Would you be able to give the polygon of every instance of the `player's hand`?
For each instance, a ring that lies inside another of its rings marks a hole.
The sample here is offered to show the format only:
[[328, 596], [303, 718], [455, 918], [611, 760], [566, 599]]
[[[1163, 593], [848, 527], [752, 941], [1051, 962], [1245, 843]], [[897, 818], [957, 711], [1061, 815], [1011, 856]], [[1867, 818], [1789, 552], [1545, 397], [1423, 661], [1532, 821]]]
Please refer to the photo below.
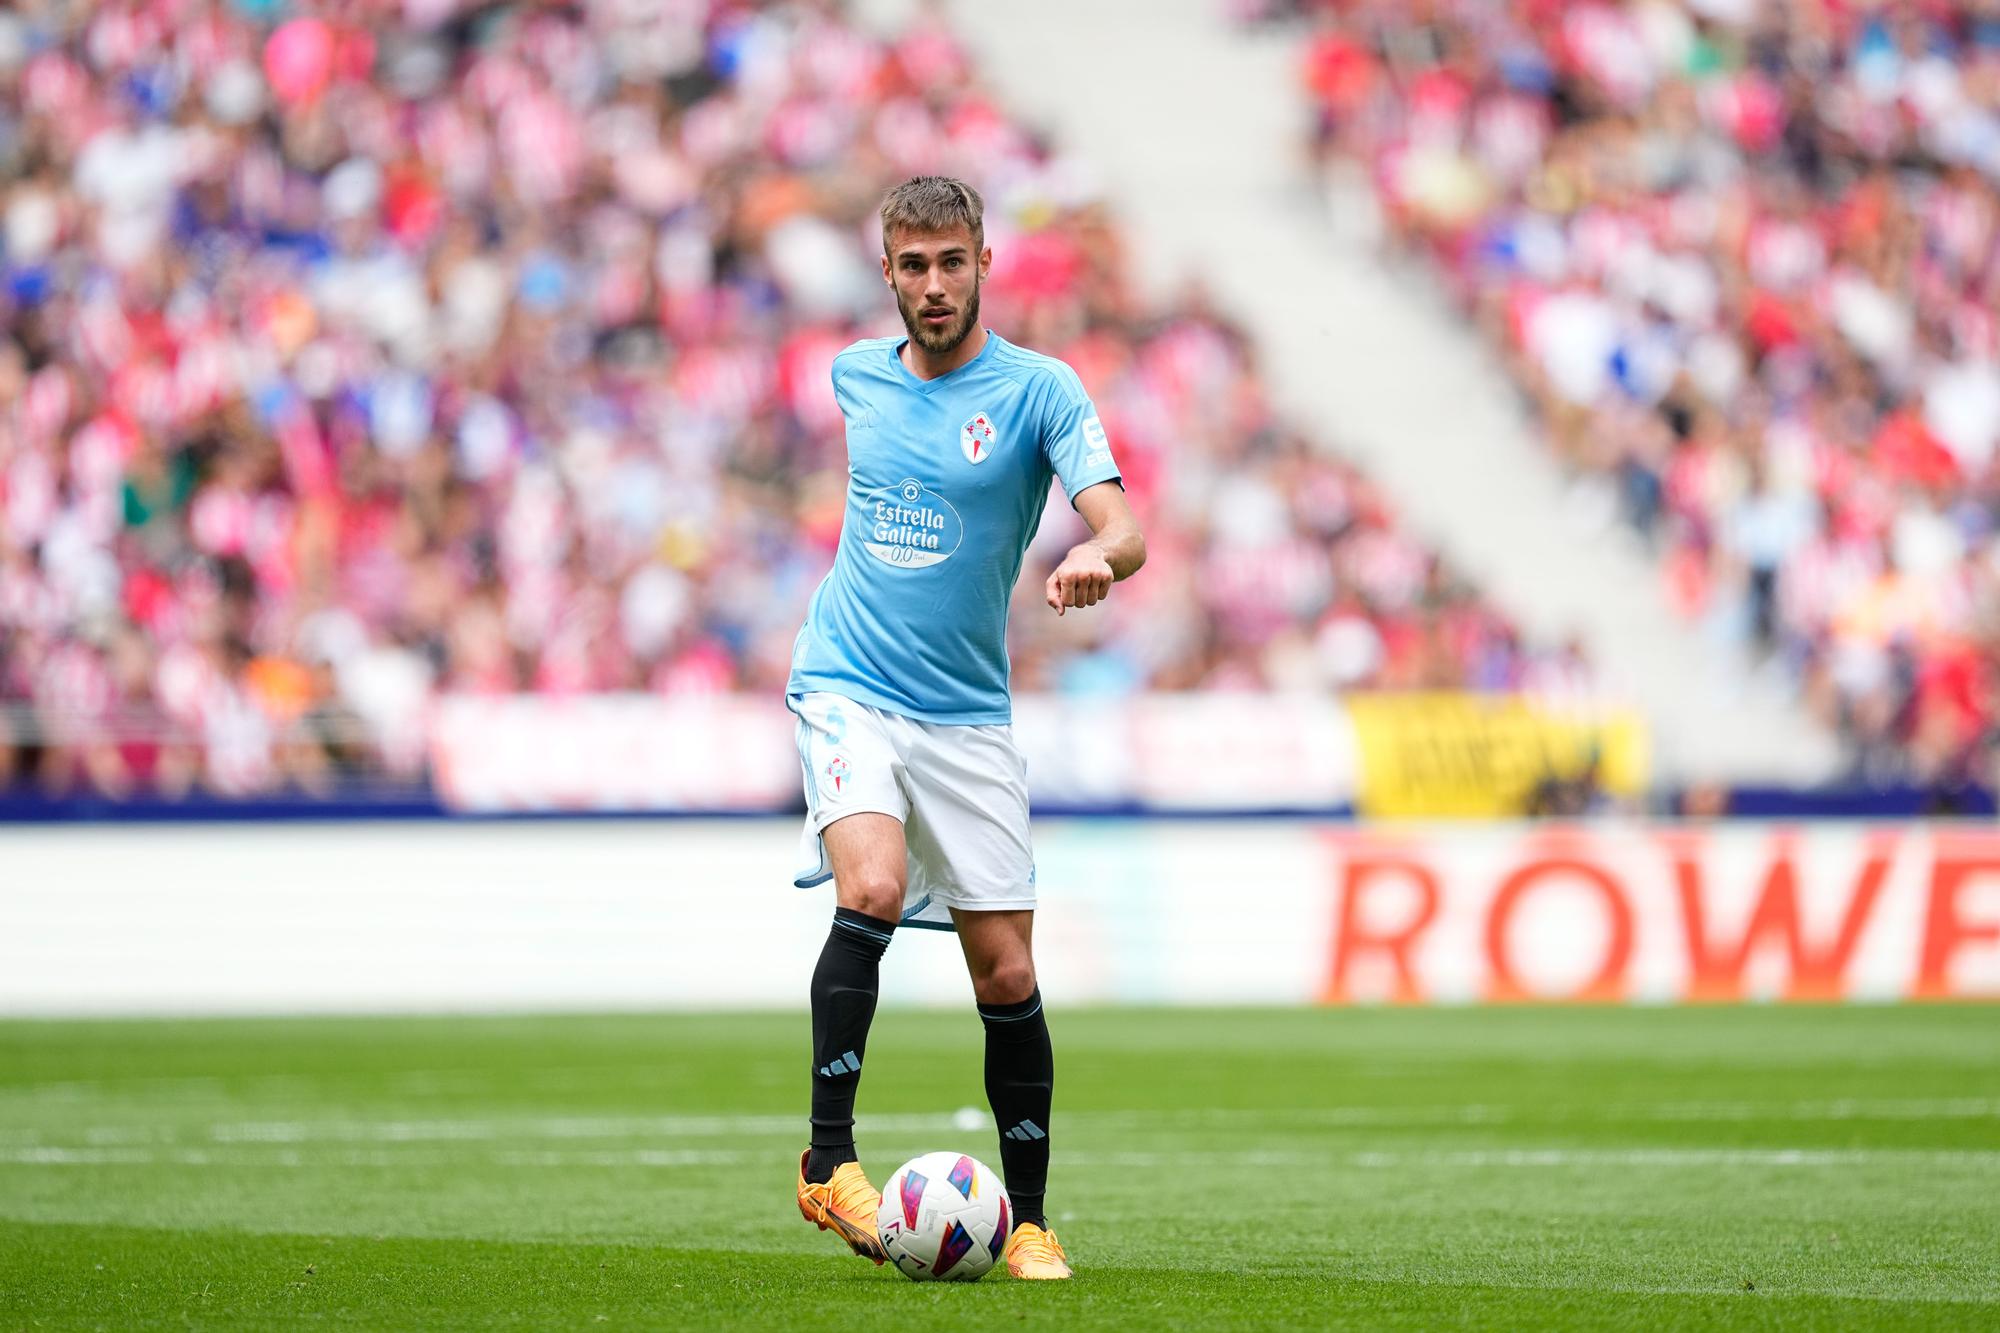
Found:
[[1085, 542], [1073, 547], [1047, 581], [1044, 592], [1047, 603], [1060, 617], [1068, 607], [1087, 607], [1097, 604], [1108, 596], [1113, 580], [1113, 569], [1095, 545]]

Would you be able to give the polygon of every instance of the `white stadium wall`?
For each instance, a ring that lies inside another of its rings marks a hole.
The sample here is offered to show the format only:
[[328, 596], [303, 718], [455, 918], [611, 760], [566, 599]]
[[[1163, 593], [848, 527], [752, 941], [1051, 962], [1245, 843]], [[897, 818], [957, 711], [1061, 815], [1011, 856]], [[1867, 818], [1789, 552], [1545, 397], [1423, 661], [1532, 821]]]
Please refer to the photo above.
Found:
[[[1043, 912], [1036, 934], [1045, 990], [1054, 1002], [1294, 1003], [1379, 1001], [2000, 998], [2000, 833], [1986, 827], [1825, 825], [1355, 826], [1293, 821], [1058, 820], [1037, 826]], [[0, 831], [0, 1013], [29, 1014], [800, 1006], [829, 913], [829, 892], [788, 887], [797, 825], [788, 819], [10, 828]], [[961, 1004], [969, 993], [952, 939], [911, 929], [893, 947], [883, 973], [889, 1003]]]

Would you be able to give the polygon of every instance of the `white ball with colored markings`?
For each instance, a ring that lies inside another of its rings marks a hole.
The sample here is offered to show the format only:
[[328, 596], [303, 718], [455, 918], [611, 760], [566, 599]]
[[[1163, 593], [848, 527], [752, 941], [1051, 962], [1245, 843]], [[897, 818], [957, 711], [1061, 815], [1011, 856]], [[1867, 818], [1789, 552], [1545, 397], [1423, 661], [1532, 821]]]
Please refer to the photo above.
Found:
[[1012, 1224], [1011, 1203], [999, 1176], [974, 1158], [955, 1152], [933, 1152], [914, 1158], [896, 1171], [884, 1185], [878, 1221], [879, 1233], [890, 1260], [913, 1281], [973, 1281], [983, 1276], [999, 1259]]

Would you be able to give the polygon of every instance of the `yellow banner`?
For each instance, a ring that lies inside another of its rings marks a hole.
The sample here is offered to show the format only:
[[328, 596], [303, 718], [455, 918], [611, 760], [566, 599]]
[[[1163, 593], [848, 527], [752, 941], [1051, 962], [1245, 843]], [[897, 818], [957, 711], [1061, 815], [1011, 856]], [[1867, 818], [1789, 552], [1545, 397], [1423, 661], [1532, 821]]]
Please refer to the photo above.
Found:
[[1650, 757], [1644, 719], [1627, 709], [1560, 710], [1520, 696], [1443, 693], [1379, 693], [1348, 696], [1345, 701], [1356, 735], [1360, 757], [1359, 811], [1365, 815], [1387, 817], [1510, 817], [1534, 814], [1583, 814], [1607, 796], [1625, 798], [1640, 795], [1647, 787]]

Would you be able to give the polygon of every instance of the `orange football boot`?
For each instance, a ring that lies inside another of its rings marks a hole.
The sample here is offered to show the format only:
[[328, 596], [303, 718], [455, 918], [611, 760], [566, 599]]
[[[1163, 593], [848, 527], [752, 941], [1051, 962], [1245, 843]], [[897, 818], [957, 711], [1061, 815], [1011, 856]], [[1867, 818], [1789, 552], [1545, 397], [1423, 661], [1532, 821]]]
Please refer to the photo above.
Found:
[[1015, 1227], [1005, 1244], [1004, 1255], [1010, 1277], [1019, 1279], [1038, 1280], [1067, 1279], [1073, 1276], [1062, 1247], [1053, 1232], [1031, 1222], [1024, 1222]]
[[832, 1230], [858, 1254], [871, 1259], [879, 1266], [886, 1260], [886, 1253], [879, 1238], [877, 1219], [881, 1201], [879, 1192], [870, 1184], [858, 1162], [844, 1163], [836, 1169], [829, 1181], [819, 1184], [808, 1183], [804, 1172], [809, 1152], [801, 1155], [797, 1193], [802, 1215], [823, 1230]]

